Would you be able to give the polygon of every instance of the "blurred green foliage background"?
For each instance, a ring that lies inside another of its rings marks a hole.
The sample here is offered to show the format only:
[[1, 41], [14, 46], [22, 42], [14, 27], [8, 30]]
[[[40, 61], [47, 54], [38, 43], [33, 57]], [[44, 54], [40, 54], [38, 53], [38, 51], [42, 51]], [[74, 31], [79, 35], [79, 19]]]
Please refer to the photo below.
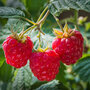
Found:
[[[18, 32], [19, 33], [23, 28], [26, 29], [31, 26], [31, 24], [19, 18], [14, 18], [12, 17], [13, 13], [10, 8], [7, 8], [8, 12], [9, 11], [11, 12], [9, 13], [6, 11], [5, 10], [3, 15], [0, 11], [0, 90], [51, 90], [90, 90], [90, 9], [87, 8], [90, 7], [90, 0], [73, 0], [79, 2], [79, 4], [83, 2], [85, 4], [86, 2], [87, 7], [83, 8], [83, 10], [78, 11], [79, 14], [77, 19], [76, 21], [79, 28], [79, 30], [82, 34], [84, 38], [84, 50], [82, 58], [74, 65], [67, 66], [62, 63], [61, 64], [59, 72], [57, 76], [56, 75], [56, 79], [50, 82], [42, 82], [36, 79], [38, 78], [34, 77], [28, 65], [28, 64], [24, 67], [20, 69], [16, 69], [7, 64], [6, 65], [4, 53], [2, 48], [2, 44], [6, 37], [11, 34], [11, 26], [13, 26], [13, 30]], [[46, 35], [42, 35], [42, 47], [46, 47], [47, 43], [46, 43], [47, 41], [51, 49], [51, 46], [52, 40], [55, 38], [52, 28], [59, 28], [52, 14], [58, 12], [60, 12], [58, 15], [58, 17], [60, 20], [63, 26], [64, 26], [65, 22], [65, 20], [67, 20], [69, 27], [73, 29], [75, 26], [75, 19], [74, 14], [75, 16], [74, 9], [78, 10], [74, 7], [74, 5], [78, 6], [77, 5], [73, 3], [73, 7], [70, 8], [73, 8], [69, 10], [65, 9], [65, 7], [64, 2], [62, 6], [55, 9], [55, 7], [51, 7], [54, 3], [57, 7], [59, 5], [55, 2], [60, 0], [0, 0], [0, 8], [3, 7], [12, 7], [16, 10], [17, 9], [21, 11], [23, 11], [24, 12], [20, 14], [20, 12], [13, 12], [17, 15], [21, 15], [24, 13], [27, 18], [35, 22], [38, 18], [40, 14], [47, 5], [49, 4], [49, 9], [51, 13], [49, 15], [46, 20], [44, 26], [43, 24], [42, 30], [45, 34]], [[34, 48], [37, 48], [38, 46], [38, 42], [39, 42], [37, 37], [38, 31], [33, 31], [29, 34], [34, 44]], [[7, 18], [4, 17], [4, 13], [6, 16]], [[59, 10], [59, 9], [63, 11], [61, 12]], [[54, 10], [55, 12], [52, 11]], [[47, 39], [48, 37], [48, 41]]]

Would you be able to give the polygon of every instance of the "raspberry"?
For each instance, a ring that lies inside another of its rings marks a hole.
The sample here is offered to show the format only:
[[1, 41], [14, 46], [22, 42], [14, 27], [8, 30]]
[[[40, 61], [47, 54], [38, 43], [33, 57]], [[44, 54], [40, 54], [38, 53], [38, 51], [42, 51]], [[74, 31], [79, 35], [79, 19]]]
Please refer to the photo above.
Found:
[[30, 41], [30, 37], [27, 37], [25, 42], [23, 43], [22, 43], [15, 39], [10, 36], [8, 37], [7, 38], [4, 42], [2, 46], [3, 46], [3, 48], [5, 55], [7, 64], [11, 64], [10, 65], [15, 67], [16, 68], [21, 68], [21, 67], [26, 65], [27, 64], [27, 60], [28, 60], [32, 52], [33, 44], [31, 40]]
[[74, 35], [71, 36], [67, 38], [59, 38], [55, 39], [52, 43], [52, 47], [56, 52], [57, 53], [60, 55], [60, 60], [64, 63], [68, 65], [76, 63], [77, 60], [81, 57], [82, 57], [83, 49], [83, 41], [84, 41], [82, 36], [80, 32], [78, 31], [74, 31]]
[[59, 56], [56, 52], [55, 54], [55, 51], [51, 50], [48, 50], [44, 52], [36, 52], [32, 53], [32, 55], [30, 59], [30, 66], [32, 73], [33, 71], [34, 76], [35, 76], [41, 81], [48, 81], [53, 80], [56, 76], [56, 75], [59, 71], [60, 62], [59, 61]]

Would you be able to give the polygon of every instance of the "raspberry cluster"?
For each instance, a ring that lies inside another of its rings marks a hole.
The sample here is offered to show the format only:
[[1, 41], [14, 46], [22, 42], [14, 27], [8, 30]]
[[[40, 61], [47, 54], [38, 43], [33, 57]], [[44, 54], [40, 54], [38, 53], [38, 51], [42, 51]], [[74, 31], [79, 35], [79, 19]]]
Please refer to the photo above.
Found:
[[[30, 60], [30, 66], [32, 73], [33, 71], [34, 76], [35, 76], [41, 81], [50, 81], [54, 79], [58, 73], [59, 72], [60, 62], [61, 61], [67, 65], [73, 64], [76, 63], [77, 60], [81, 57], [82, 57], [83, 49], [83, 43], [84, 41], [82, 36], [80, 32], [75, 30], [71, 30], [67, 33], [68, 32], [63, 33], [63, 32], [56, 31], [57, 34], [61, 34], [60, 35], [60, 36], [58, 35], [58, 38], [56, 35], [56, 39], [52, 42], [52, 49], [54, 50], [45, 50], [41, 48], [40, 49], [41, 51], [36, 50], [38, 51], [36, 52], [32, 52], [33, 47], [33, 43], [30, 38], [29, 36], [25, 37], [21, 38], [21, 39], [15, 36], [15, 37], [10, 36], [6, 38], [6, 39], [3, 43], [3, 48], [5, 55], [7, 64], [8, 64], [16, 68], [20, 68], [26, 65], [28, 60]], [[24, 42], [22, 42], [23, 40], [24, 38]]]

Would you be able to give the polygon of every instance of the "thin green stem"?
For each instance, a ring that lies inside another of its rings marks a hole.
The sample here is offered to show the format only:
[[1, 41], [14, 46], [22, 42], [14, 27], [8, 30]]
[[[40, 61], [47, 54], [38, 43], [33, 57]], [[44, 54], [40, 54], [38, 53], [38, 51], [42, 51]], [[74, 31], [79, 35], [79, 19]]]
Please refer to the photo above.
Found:
[[38, 24], [34, 22], [28, 19], [28, 18], [18, 16], [16, 17], [10, 17], [13, 18], [19, 19], [17, 18], [22, 19], [28, 21], [28, 22], [34, 24], [32, 25], [36, 25]]
[[37, 21], [38, 23], [40, 21], [44, 14], [48, 8], [48, 5], [43, 11]]
[[[41, 28], [44, 23], [44, 21], [45, 21], [49, 13], [49, 10], [46, 12], [46, 10], [49, 8], [47, 7], [43, 10], [43, 12], [41, 13], [40, 17], [38, 18], [37, 23], [38, 25], [40, 25], [39, 33], [38, 33], [38, 38], [39, 38], [39, 48], [41, 48], [41, 33], [44, 34], [44, 33], [41, 32]], [[45, 12], [47, 13], [44, 15]], [[44, 16], [43, 16], [44, 15]], [[42, 18], [43, 17], [43, 18]], [[42, 19], [41, 18], [42, 18]]]
[[38, 34], [39, 42], [39, 47], [41, 47], [41, 37], [40, 39], [41, 35], [41, 32], [39, 30], [39, 36]]
[[34, 25], [35, 25], [37, 24], [27, 18], [23, 17], [20, 17], [23, 19]]
[[54, 17], [57, 23], [63, 32], [63, 28], [61, 24], [59, 19], [55, 16]]
[[[43, 24], [49, 13], [49, 10], [46, 12], [46, 10], [48, 9], [48, 7], [45, 8], [44, 11], [41, 14], [38, 20], [37, 20], [38, 23], [35, 23], [30, 20], [26, 18], [22, 17], [22, 19], [23, 19], [33, 24], [33, 26], [30, 27], [27, 29], [22, 34], [21, 33], [19, 38], [21, 39], [23, 37], [24, 34], [30, 30], [34, 29], [35, 27], [37, 27], [37, 30], [39, 26], [41, 27]], [[43, 33], [44, 34], [44, 33], [39, 30], [39, 33]], [[45, 12], [47, 13], [44, 15]], [[43, 19], [42, 16], [43, 16]], [[44, 16], [43, 15], [44, 15]], [[42, 19], [41, 19], [42, 18]]]
[[49, 13], [49, 9], [44, 16], [37, 24], [39, 25], [46, 20], [47, 17]]
[[25, 20], [33, 24], [33, 25], [37, 25], [37, 24], [26, 18], [25, 19]]
[[24, 34], [30, 30], [31, 30], [35, 28], [35, 25], [32, 26], [27, 29], [21, 34], [19, 38], [21, 39]]

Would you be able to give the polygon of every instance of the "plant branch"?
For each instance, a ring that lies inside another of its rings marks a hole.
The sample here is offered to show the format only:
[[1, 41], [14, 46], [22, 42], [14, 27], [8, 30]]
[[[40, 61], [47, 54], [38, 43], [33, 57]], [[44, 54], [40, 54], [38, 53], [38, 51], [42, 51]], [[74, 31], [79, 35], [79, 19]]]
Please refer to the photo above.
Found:
[[[41, 14], [38, 20], [37, 20], [37, 23], [35, 23], [28, 19], [23, 17], [23, 16], [22, 19], [25, 19], [27, 21], [33, 24], [33, 26], [30, 27], [24, 31], [23, 33], [20, 34], [20, 37], [19, 37], [20, 39], [23, 37], [24, 34], [30, 30], [35, 28], [35, 27], [37, 27], [37, 29], [39, 30], [39, 33], [45, 34], [40, 30], [41, 29], [41, 27], [43, 24], [49, 13], [49, 10], [46, 12], [46, 11], [48, 7], [45, 8], [44, 11]], [[46, 12], [46, 14], [45, 14], [44, 17], [43, 14]], [[42, 16], [43, 16], [43, 19]], [[42, 19], [41, 18], [42, 18]], [[39, 22], [38, 22], [39, 21]], [[39, 28], [40, 27], [40, 28]]]
[[39, 30], [39, 36], [38, 34], [39, 42], [39, 47], [41, 47], [41, 41], [40, 36], [41, 38], [41, 32]]
[[37, 21], [38, 23], [40, 21], [44, 14], [48, 8], [48, 5], [43, 11]]
[[25, 19], [25, 20], [33, 24], [34, 25], [36, 25], [36, 23], [35, 23], [30, 20], [26, 18]]
[[61, 24], [59, 19], [55, 16], [54, 17], [57, 23], [63, 32], [63, 28]]
[[23, 17], [20, 17], [23, 19], [34, 25], [35, 25], [37, 24], [27, 18]]
[[21, 39], [23, 35], [31, 29], [34, 29], [35, 27], [35, 25], [32, 26], [27, 29], [20, 35], [20, 39]]
[[40, 26], [42, 25], [38, 25], [36, 29], [34, 30], [37, 30], [43, 34], [44, 36], [45, 34], [41, 31], [41, 27]]
[[49, 13], [49, 9], [44, 16], [37, 24], [39, 25], [43, 22], [44, 22], [47, 17]]

